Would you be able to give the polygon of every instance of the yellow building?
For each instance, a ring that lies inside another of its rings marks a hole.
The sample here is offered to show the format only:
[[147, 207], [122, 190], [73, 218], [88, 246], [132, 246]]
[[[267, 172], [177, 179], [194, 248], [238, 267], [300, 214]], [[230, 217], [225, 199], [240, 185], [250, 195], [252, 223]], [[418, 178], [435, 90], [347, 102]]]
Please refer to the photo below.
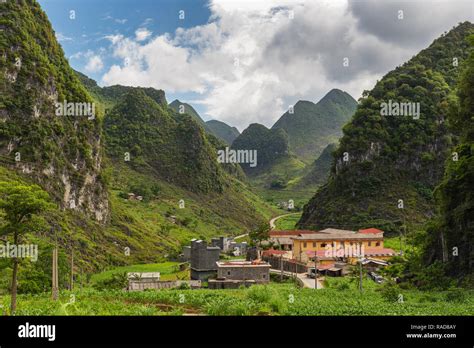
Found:
[[382, 259], [388, 259], [396, 254], [392, 249], [384, 248], [383, 241], [383, 231], [374, 228], [362, 230], [357, 232], [353, 231], [328, 228], [324, 230], [310, 234], [301, 234], [292, 238], [293, 242], [293, 257], [300, 262], [308, 262], [313, 260], [316, 255], [321, 265], [329, 264], [335, 260], [344, 260], [350, 263], [354, 263], [358, 259], [362, 257], [368, 257]]

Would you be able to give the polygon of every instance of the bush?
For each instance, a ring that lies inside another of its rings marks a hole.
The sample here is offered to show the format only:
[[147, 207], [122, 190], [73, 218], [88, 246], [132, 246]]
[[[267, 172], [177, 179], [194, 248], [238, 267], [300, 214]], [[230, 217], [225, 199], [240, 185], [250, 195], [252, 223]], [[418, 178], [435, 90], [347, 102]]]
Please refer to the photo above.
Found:
[[266, 286], [256, 285], [251, 287], [250, 287], [247, 293], [247, 297], [257, 302], [258, 302], [262, 303], [267, 302], [271, 299], [272, 295], [270, 291]]
[[339, 290], [348, 290], [350, 287], [348, 283], [344, 282], [339, 284], [335, 287]]
[[[392, 283], [386, 283], [380, 290], [382, 298], [388, 302], [397, 302], [400, 300], [401, 290], [400, 288]], [[403, 295], [403, 300], [405, 301], [406, 300], [405, 295]]]
[[448, 302], [464, 302], [466, 299], [466, 293], [463, 289], [455, 288], [454, 289], [450, 289], [446, 294], [445, 296], [445, 300]]
[[122, 272], [124, 273], [114, 273], [111, 277], [97, 282], [93, 287], [98, 290], [120, 289], [125, 289], [128, 285], [128, 279], [127, 272]]

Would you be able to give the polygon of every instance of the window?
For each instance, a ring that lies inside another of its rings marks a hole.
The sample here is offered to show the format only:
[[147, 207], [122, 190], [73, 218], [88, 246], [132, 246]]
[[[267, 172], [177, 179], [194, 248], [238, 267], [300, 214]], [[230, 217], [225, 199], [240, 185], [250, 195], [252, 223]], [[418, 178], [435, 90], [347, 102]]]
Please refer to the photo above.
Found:
[[266, 279], [266, 275], [264, 273], [262, 276], [263, 279]]
[[369, 240], [368, 245], [369, 246], [371, 246], [372, 241], [371, 243]]
[[303, 244], [304, 249], [305, 248], [307, 247], [307, 243], [305, 241]]
[[376, 242], [376, 246], [380, 246], [380, 242]]
[[313, 248], [316, 247], [316, 242], [313, 242], [312, 244]]
[[321, 243], [321, 247], [324, 248], [326, 247], [326, 243]]
[[227, 271], [227, 275], [230, 276], [231, 272], [229, 271]]

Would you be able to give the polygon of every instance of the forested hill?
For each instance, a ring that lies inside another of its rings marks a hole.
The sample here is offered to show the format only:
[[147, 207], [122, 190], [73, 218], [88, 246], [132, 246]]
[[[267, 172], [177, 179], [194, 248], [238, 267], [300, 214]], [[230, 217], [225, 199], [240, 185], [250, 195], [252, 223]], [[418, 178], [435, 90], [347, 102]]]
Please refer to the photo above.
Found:
[[203, 130], [192, 117], [187, 114], [180, 115], [166, 105], [159, 105], [142, 90], [138, 89], [132, 91], [125, 96], [122, 101], [109, 111], [105, 119], [104, 126], [106, 137], [106, 147], [108, 155], [117, 160], [123, 160], [126, 153], [130, 154], [129, 162], [136, 170], [151, 169], [160, 177], [168, 182], [176, 184], [194, 192], [221, 192], [224, 180], [222, 170], [218, 167], [216, 150], [208, 141]]
[[332, 89], [316, 104], [309, 101], [299, 101], [294, 105], [293, 112], [288, 111], [272, 126], [272, 130], [281, 129], [285, 130], [288, 135], [290, 150], [306, 163], [310, 163], [319, 157], [326, 146], [331, 143], [337, 142], [342, 134], [342, 126], [349, 121], [357, 106], [357, 102], [347, 93], [337, 89]]
[[206, 124], [208, 129], [217, 137], [222, 140], [226, 142], [226, 144], [231, 145], [236, 138], [241, 134], [235, 127], [232, 127], [225, 123], [221, 121], [215, 120], [210, 120], [206, 122]]
[[450, 275], [455, 275], [460, 279], [466, 279], [469, 274], [471, 280], [467, 280], [470, 285], [474, 284], [474, 198], [473, 194], [474, 190], [474, 35], [470, 37], [471, 51], [469, 59], [464, 65], [464, 69], [459, 82], [457, 94], [458, 100], [449, 115], [449, 124], [454, 133], [459, 136], [459, 144], [452, 149], [452, 154], [447, 159], [445, 173], [443, 179], [435, 192], [438, 214], [432, 221], [428, 230], [428, 236], [424, 252], [426, 264], [432, 264], [435, 260], [447, 262], [446, 272]]
[[[446, 127], [449, 105], [460, 69], [468, 55], [467, 37], [473, 30], [473, 24], [465, 22], [438, 38], [427, 48], [383, 77], [370, 92], [366, 91], [351, 122], [343, 128], [344, 135], [336, 152], [330, 178], [327, 184], [321, 188], [307, 205], [298, 226], [302, 228], [344, 225], [361, 226], [376, 225], [388, 231], [396, 231], [405, 219], [414, 223], [423, 221], [434, 214], [432, 191], [442, 178], [445, 161], [456, 139]], [[403, 103], [419, 103], [419, 116], [414, 115], [408, 116], [383, 115], [382, 106], [388, 102]]]
[[251, 166], [247, 163], [241, 163], [241, 166], [247, 175], [255, 175], [267, 170], [278, 160], [285, 158], [289, 158], [290, 154], [289, 152], [288, 137], [285, 131], [281, 130], [275, 130], [269, 129], [260, 124], [256, 123], [252, 124], [239, 135], [234, 141], [231, 147], [236, 150], [241, 150], [256, 151], [257, 155], [257, 161], [256, 166]]

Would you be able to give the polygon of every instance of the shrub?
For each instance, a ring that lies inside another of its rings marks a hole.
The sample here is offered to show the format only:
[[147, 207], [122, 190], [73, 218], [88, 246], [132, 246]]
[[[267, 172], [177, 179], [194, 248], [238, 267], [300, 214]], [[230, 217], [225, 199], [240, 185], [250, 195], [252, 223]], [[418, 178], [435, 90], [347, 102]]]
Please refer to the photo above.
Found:
[[98, 290], [117, 289], [122, 289], [127, 287], [128, 283], [128, 279], [127, 272], [122, 272], [124, 273], [114, 273], [111, 277], [97, 282], [93, 287]]
[[[401, 289], [397, 286], [393, 284], [388, 282], [380, 290], [382, 298], [388, 302], [398, 302], [401, 294]], [[405, 295], [403, 295], [404, 300], [406, 300]]]
[[466, 299], [466, 293], [463, 289], [455, 288], [454, 289], [450, 289], [446, 294], [445, 296], [445, 300], [449, 302], [464, 302]]
[[247, 297], [257, 302], [258, 302], [262, 303], [267, 302], [271, 299], [272, 295], [270, 291], [266, 286], [257, 285], [250, 287], [247, 293]]

